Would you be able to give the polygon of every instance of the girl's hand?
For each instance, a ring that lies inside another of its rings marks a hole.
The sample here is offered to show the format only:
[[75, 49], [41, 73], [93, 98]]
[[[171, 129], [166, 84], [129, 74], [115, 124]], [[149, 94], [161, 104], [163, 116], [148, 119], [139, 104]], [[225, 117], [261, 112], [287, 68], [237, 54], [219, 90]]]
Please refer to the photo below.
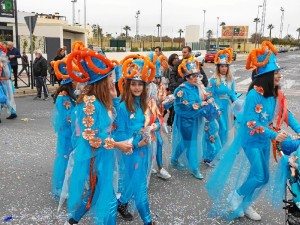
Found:
[[276, 137], [275, 140], [279, 142], [283, 142], [287, 137], [289, 135], [285, 132], [283, 132], [279, 133]]
[[131, 154], [132, 152], [132, 148], [133, 148], [132, 144], [131, 144], [124, 142], [116, 142], [115, 145], [115, 147], [119, 149], [126, 154]]
[[201, 105], [202, 107], [207, 105], [209, 104], [205, 101], [202, 101]]
[[138, 147], [142, 147], [148, 145], [148, 144], [145, 137], [138, 143]]
[[156, 131], [157, 130], [157, 126], [154, 122], [152, 125], [151, 123], [152, 129], [152, 131]]

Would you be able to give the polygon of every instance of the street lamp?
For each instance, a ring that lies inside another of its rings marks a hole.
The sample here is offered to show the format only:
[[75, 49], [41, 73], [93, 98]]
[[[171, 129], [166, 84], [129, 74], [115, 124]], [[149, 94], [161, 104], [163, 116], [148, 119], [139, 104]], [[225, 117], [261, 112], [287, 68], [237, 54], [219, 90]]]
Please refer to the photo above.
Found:
[[204, 14], [203, 28], [203, 41], [205, 38], [205, 16], [206, 10], [203, 10]]
[[257, 32], [257, 28], [259, 20], [259, 8], [263, 6], [262, 5], [258, 5], [258, 10], [257, 17], [255, 19], [256, 24], [255, 37], [255, 49], [257, 45], [258, 38], [257, 35], [258, 37]]
[[216, 39], [217, 41], [216, 46], [218, 50], [219, 47], [218, 34], [219, 21], [219, 17], [217, 17], [217, 35]]
[[282, 6], [280, 9], [280, 10], [282, 14], [281, 13], [281, 18], [280, 31], [280, 38], [282, 38], [283, 24], [284, 14], [284, 10]]
[[75, 23], [75, 2], [76, 4], [77, 0], [71, 0], [72, 4], [73, 2], [72, 7], [72, 12], [73, 10], [72, 14], [73, 12], [72, 24], [74, 27]]
[[136, 21], [136, 41], [138, 41], [139, 29], [139, 19], [140, 11], [139, 9], [136, 13], [136, 17], [135, 15]]
[[161, 9], [160, 22], [160, 46], [162, 49], [162, 0], [161, 1]]

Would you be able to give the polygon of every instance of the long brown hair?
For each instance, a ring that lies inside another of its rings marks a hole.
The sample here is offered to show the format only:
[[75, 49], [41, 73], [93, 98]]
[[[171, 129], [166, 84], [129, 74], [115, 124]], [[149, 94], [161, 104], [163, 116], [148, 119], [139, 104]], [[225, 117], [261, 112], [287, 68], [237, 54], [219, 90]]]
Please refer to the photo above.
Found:
[[[130, 89], [131, 81], [133, 80], [127, 80], [125, 83], [125, 87], [123, 93], [122, 92], [121, 102], [124, 101], [128, 110], [131, 112], [135, 112], [135, 107], [136, 109], [137, 105], [135, 102], [135, 97], [132, 93]], [[143, 90], [140, 97], [140, 106], [144, 114], [146, 112], [147, 108], [147, 94], [146, 85], [144, 81], [143, 84]]]
[[54, 104], [56, 101], [57, 97], [61, 92], [66, 91], [67, 95], [72, 99], [75, 101], [76, 101], [76, 98], [74, 94], [73, 84], [71, 82], [65, 85], [62, 85], [58, 87], [54, 95], [53, 96]]
[[[217, 65], [216, 68], [214, 76], [216, 79], [216, 86], [219, 87], [221, 82], [220, 67], [220, 65]], [[226, 66], [228, 67], [226, 75], [227, 81], [232, 81], [232, 75], [230, 71], [230, 66], [228, 65]]]
[[107, 110], [111, 110], [112, 108], [112, 99], [111, 95], [109, 91], [109, 85], [107, 81], [107, 77], [104, 79], [89, 85], [85, 86], [83, 90], [79, 96], [77, 102], [79, 104], [83, 102], [83, 97], [86, 95], [95, 95], [96, 98], [102, 103], [103, 103]]

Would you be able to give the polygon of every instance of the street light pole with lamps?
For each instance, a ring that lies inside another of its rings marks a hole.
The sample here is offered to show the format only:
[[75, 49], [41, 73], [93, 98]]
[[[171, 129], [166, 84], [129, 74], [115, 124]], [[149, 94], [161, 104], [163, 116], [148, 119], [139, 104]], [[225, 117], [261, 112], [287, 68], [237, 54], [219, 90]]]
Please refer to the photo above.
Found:
[[257, 35], [258, 37], [257, 32], [257, 28], [259, 20], [259, 8], [263, 6], [262, 5], [258, 5], [258, 10], [257, 17], [255, 19], [256, 24], [255, 37], [255, 49], [257, 45], [258, 38]]
[[205, 39], [205, 35], [204, 37], [205, 33], [205, 16], [206, 10], [203, 10], [204, 14], [203, 27], [203, 40]]
[[136, 21], [136, 41], [138, 41], [139, 31], [139, 19], [140, 11], [139, 9], [136, 13], [136, 17], [135, 15]]
[[284, 9], [282, 6], [280, 9], [281, 13], [282, 11], [281, 18], [280, 31], [280, 38], [282, 38], [283, 24], [284, 13]]
[[219, 44], [218, 33], [219, 21], [219, 17], [217, 17], [217, 34], [216, 41], [217, 39], [216, 48], [218, 49], [219, 48]]
[[161, 1], [161, 9], [160, 22], [160, 46], [162, 49], [162, 0]]

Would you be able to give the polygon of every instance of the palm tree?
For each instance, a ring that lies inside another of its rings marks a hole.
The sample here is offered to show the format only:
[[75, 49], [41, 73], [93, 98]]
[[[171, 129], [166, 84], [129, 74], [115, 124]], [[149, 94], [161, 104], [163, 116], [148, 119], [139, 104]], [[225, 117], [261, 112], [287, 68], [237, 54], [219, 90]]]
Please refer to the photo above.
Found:
[[300, 29], [299, 27], [296, 31], [298, 32], [298, 41], [299, 43], [300, 35]]
[[220, 25], [222, 27], [226, 25], [226, 23], [225, 22], [221, 22]]
[[269, 32], [269, 39], [271, 42], [271, 32], [274, 27], [273, 24], [269, 24], [267, 28], [267, 29], [271, 30]]
[[207, 38], [210, 39], [213, 33], [212, 30], [208, 30], [207, 33]]
[[181, 36], [184, 31], [181, 29], [180, 28], [178, 32], [180, 34], [180, 38], [181, 40]]
[[124, 28], [123, 26], [123, 30], [125, 30], [125, 35], [127, 39], [128, 36], [128, 31], [131, 31], [131, 28], [127, 25], [126, 24]]
[[257, 28], [258, 24], [260, 21], [260, 19], [258, 18], [254, 18], [254, 21], [252, 21], [256, 23], [255, 37], [255, 48], [256, 48], [258, 36], [257, 38]]
[[158, 36], [157, 34], [158, 38], [160, 36], [159, 33], [161, 25], [159, 24], [156, 25], [156, 26], [158, 30]]

